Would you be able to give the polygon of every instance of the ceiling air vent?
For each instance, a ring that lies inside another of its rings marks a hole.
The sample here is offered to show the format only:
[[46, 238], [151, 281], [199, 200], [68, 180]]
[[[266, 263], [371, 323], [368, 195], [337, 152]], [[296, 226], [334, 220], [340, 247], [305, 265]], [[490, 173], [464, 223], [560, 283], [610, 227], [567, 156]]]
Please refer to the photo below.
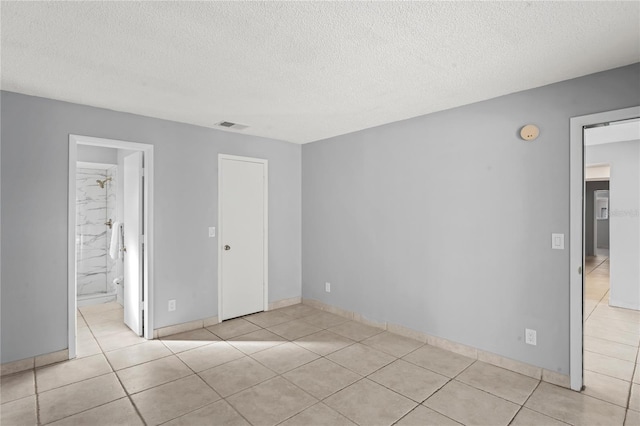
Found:
[[227, 121], [223, 121], [218, 123], [215, 125], [222, 127], [229, 128], [237, 130], [243, 130], [249, 127], [249, 126], [231, 122]]

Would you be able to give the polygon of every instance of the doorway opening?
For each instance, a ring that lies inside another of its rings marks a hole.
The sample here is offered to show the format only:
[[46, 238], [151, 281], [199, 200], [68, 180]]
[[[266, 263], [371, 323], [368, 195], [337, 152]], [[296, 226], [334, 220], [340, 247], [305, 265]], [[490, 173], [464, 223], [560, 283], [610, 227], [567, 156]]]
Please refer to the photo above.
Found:
[[[596, 383], [617, 387], [620, 401], [610, 401], [626, 407], [637, 361], [640, 314], [640, 267], [637, 261], [640, 251], [640, 230], [638, 212], [640, 193], [640, 106], [625, 109], [572, 118], [570, 124], [570, 359], [571, 389], [588, 393], [598, 392]], [[615, 392], [601, 392], [600, 398], [613, 399]], [[616, 298], [622, 294], [625, 302]]]
[[[74, 135], [69, 136], [68, 249], [68, 322], [69, 358], [78, 357], [78, 342], [81, 337], [84, 345], [80, 349], [80, 357], [96, 350], [99, 342], [102, 348], [109, 347], [111, 339], [116, 348], [119, 340], [117, 333], [130, 339], [151, 339], [153, 335], [152, 297], [153, 293], [153, 145]], [[96, 341], [98, 330], [105, 339]], [[109, 339], [105, 338], [109, 332], [115, 335]], [[89, 325], [91, 330], [85, 329]]]

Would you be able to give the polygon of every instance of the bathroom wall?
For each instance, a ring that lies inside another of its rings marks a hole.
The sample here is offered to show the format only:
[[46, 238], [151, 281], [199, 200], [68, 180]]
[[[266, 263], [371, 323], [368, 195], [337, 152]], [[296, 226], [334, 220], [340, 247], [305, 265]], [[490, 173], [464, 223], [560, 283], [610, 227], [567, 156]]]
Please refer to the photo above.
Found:
[[100, 187], [96, 181], [106, 179], [106, 173], [105, 169], [78, 168], [76, 175], [76, 199], [77, 213], [76, 236], [77, 274], [77, 295], [80, 296], [97, 293], [103, 293], [107, 291], [106, 284], [107, 278], [106, 270], [107, 242], [107, 226], [103, 225], [106, 220], [107, 194], [106, 190]]
[[[106, 183], [106, 216], [107, 222], [110, 218], [114, 223], [119, 219], [117, 213], [117, 191], [118, 167], [114, 166], [106, 169], [106, 177], [112, 180]], [[106, 247], [106, 281], [109, 292], [115, 292], [115, 286], [112, 281], [122, 273], [118, 269], [118, 262], [119, 258], [114, 259], [113, 260], [109, 254], [111, 238], [114, 231], [117, 232], [115, 227], [111, 228], [107, 227]]]

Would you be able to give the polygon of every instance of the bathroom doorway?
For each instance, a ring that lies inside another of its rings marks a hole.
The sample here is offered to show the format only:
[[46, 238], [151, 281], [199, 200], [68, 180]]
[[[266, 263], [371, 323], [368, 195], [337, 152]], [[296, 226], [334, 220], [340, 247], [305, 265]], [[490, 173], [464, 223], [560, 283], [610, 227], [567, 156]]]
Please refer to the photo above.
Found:
[[[70, 135], [69, 154], [69, 236], [68, 248], [69, 305], [69, 357], [84, 356], [91, 345], [84, 345], [86, 336], [91, 336], [93, 345], [103, 347], [118, 343], [122, 338], [140, 339], [153, 337], [152, 295], [153, 281], [152, 270], [153, 248], [152, 244], [153, 218], [153, 145], [73, 135]], [[114, 336], [98, 335], [96, 330], [104, 330], [108, 325]], [[92, 328], [89, 334], [85, 329], [88, 325]]]

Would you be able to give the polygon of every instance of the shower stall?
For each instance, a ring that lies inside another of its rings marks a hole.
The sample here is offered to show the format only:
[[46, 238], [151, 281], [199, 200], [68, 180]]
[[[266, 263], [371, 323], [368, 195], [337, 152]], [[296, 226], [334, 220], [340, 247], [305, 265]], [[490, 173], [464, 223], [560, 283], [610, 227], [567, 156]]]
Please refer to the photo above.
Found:
[[118, 274], [118, 258], [114, 259], [109, 255], [112, 232], [120, 232], [114, 225], [116, 221], [117, 208], [116, 189], [117, 165], [93, 165], [89, 163], [78, 163], [76, 175], [76, 224], [77, 294], [78, 306], [115, 301], [117, 292]]

